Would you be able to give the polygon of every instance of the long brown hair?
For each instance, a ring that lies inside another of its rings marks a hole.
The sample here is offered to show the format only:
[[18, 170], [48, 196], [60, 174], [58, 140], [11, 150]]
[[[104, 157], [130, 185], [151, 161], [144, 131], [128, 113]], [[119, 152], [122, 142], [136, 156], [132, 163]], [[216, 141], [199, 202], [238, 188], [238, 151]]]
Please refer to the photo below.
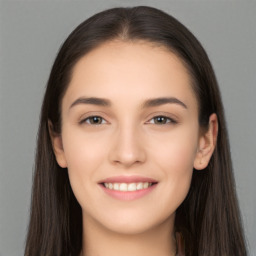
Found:
[[204, 171], [194, 170], [190, 190], [186, 198], [176, 211], [175, 230], [181, 233], [185, 243], [185, 250], [186, 256], [206, 255], [211, 256], [227, 255], [246, 256], [246, 250], [234, 182], [228, 137], [220, 93], [213, 69], [205, 51], [199, 42], [190, 31], [174, 18], [164, 12], [150, 7], [141, 6], [132, 8], [114, 8], [99, 13], [86, 20], [75, 29], [66, 40], [59, 51], [51, 71], [46, 90], [42, 107], [38, 136], [31, 204], [31, 213], [26, 242], [25, 255], [29, 256], [48, 255], [77, 255], [81, 252], [82, 240], [82, 211], [72, 191], [69, 181], [67, 170], [60, 168], [55, 160], [48, 129], [48, 119], [52, 122], [55, 133], [61, 133], [61, 102], [72, 76], [72, 69], [79, 59], [102, 43], [115, 39], [126, 41], [142, 40], [164, 46], [179, 56], [187, 68], [193, 81], [192, 86], [198, 101], [199, 109], [199, 122], [201, 127], [207, 127], [210, 115], [215, 112], [218, 117], [219, 130], [216, 148], [208, 166]]

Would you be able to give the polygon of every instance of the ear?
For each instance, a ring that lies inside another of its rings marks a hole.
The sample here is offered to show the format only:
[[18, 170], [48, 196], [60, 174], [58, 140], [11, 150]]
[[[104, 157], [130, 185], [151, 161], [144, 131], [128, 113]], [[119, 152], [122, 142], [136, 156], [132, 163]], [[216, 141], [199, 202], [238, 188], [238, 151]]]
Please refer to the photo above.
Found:
[[56, 160], [60, 167], [65, 168], [67, 167], [67, 164], [63, 147], [62, 139], [61, 134], [58, 134], [54, 131], [52, 123], [49, 119], [48, 122], [48, 128], [51, 139], [51, 141], [52, 145]]
[[218, 121], [217, 116], [214, 112], [209, 118], [209, 121], [208, 130], [201, 135], [199, 139], [198, 148], [195, 160], [194, 161], [194, 168], [198, 170], [201, 170], [206, 168], [210, 160], [215, 148], [217, 139], [218, 131]]

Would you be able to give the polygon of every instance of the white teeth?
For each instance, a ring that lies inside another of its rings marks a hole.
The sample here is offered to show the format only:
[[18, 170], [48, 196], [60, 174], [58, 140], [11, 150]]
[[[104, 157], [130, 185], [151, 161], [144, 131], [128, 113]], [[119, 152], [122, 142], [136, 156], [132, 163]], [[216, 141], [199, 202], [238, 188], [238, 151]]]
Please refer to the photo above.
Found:
[[120, 191], [127, 191], [127, 189], [128, 185], [125, 183], [121, 183], [119, 189], [120, 187]]
[[140, 182], [138, 183], [108, 183], [104, 183], [104, 185], [106, 188], [115, 190], [120, 191], [133, 191], [145, 189], [151, 186], [152, 184], [153, 183], [145, 182]]
[[126, 190], [131, 191], [136, 191], [136, 183], [131, 183], [128, 185], [128, 189]]
[[137, 188], [136, 186], [137, 190], [143, 189], [143, 183], [137, 183]]
[[118, 183], [114, 183], [114, 187], [113, 185], [114, 190], [119, 190], [119, 184]]
[[143, 183], [143, 187], [144, 189], [149, 187], [149, 183], [147, 182], [145, 183]]

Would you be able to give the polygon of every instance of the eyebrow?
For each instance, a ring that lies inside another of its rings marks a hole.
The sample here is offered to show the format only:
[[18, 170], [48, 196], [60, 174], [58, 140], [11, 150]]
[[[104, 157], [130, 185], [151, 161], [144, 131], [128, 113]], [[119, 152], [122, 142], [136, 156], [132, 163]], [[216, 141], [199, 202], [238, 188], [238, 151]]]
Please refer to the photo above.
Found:
[[178, 99], [174, 97], [162, 97], [160, 98], [148, 99], [143, 103], [142, 108], [145, 108], [158, 106], [166, 104], [177, 104], [181, 106], [186, 109], [187, 109], [187, 105]]
[[[177, 104], [181, 106], [186, 109], [187, 109], [187, 107], [185, 103], [174, 97], [162, 97], [158, 98], [155, 98], [146, 100], [142, 105], [143, 110], [145, 108], [160, 106], [166, 104]], [[94, 97], [90, 97], [86, 98], [87, 97], [81, 97], [76, 100], [71, 104], [70, 108], [80, 104], [88, 104], [100, 106], [109, 107], [111, 106], [111, 101], [107, 99]]]
[[111, 102], [109, 100], [101, 98], [92, 97], [86, 98], [87, 97], [83, 97], [79, 98], [72, 103], [70, 107], [71, 108], [77, 105], [82, 104], [88, 104], [100, 106], [104, 106], [109, 107], [111, 106]]

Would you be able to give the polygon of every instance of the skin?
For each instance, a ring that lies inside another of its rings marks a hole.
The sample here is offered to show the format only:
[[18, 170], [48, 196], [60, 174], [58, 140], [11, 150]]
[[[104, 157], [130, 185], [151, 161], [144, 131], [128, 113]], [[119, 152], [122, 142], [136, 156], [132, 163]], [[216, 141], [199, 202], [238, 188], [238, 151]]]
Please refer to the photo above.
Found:
[[[193, 169], [203, 170], [207, 165], [215, 147], [217, 134], [217, 118], [215, 114], [211, 115], [209, 119], [209, 130], [202, 134], [198, 121], [198, 104], [191, 86], [191, 78], [181, 60], [173, 53], [164, 48], [143, 41], [131, 42], [115, 41], [104, 43], [104, 44], [90, 52], [79, 60], [74, 68], [71, 81], [62, 101], [62, 131], [60, 135], [51, 133], [53, 146], [58, 164], [63, 168], [67, 167], [71, 185], [74, 193], [82, 209], [83, 219], [83, 249], [80, 255], [93, 256], [114, 256], [119, 255], [160, 256], [175, 255], [176, 247], [174, 236], [174, 229], [175, 211], [183, 201], [189, 191]], [[124, 201], [113, 198], [106, 194], [97, 183], [107, 178], [121, 175], [136, 175], [152, 178], [159, 182], [152, 192], [136, 200]], [[146, 100], [160, 97], [174, 97], [184, 103], [186, 107], [176, 103], [169, 103], [158, 106], [141, 107]], [[81, 103], [70, 106], [80, 97], [94, 97], [107, 99], [111, 102], [111, 106], [102, 106]], [[93, 123], [89, 116], [99, 116], [103, 119], [97, 119], [98, 124]], [[156, 122], [155, 116], [166, 116], [162, 123]]]

